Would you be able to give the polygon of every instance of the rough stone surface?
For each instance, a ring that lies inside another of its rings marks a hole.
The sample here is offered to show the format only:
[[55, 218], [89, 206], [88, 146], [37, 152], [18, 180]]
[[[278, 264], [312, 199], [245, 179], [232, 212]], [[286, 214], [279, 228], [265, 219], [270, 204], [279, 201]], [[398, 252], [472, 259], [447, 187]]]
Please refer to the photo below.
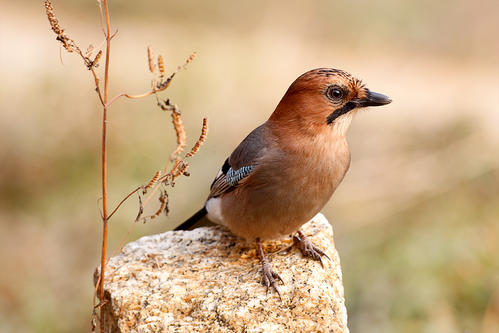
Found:
[[316, 245], [325, 250], [331, 260], [324, 259], [324, 268], [317, 262], [304, 258], [296, 247], [289, 249], [292, 242], [291, 238], [264, 243], [265, 249], [275, 271], [281, 275], [285, 283], [279, 286], [282, 296], [282, 302], [274, 291], [269, 290], [268, 295], [261, 282], [260, 265], [256, 255], [255, 245], [236, 237], [222, 227], [205, 227], [190, 231], [171, 231], [142, 238], [125, 246], [121, 253], [110, 260], [105, 285], [108, 301], [105, 305], [109, 331], [114, 332], [338, 332], [348, 332], [340, 263], [334, 245], [332, 228], [322, 214], [318, 214], [312, 221], [303, 226], [302, 230]]

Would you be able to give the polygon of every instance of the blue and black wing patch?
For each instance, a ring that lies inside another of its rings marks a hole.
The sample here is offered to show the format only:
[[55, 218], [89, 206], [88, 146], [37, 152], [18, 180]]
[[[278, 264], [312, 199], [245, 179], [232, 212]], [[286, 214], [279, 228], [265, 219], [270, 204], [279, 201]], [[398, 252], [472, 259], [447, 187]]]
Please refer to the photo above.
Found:
[[249, 176], [256, 166], [244, 166], [236, 170], [232, 169], [229, 163], [229, 159], [227, 159], [221, 169], [219, 173], [213, 182], [211, 186], [210, 191], [209, 198], [217, 197], [225, 193], [227, 193], [235, 189], [239, 185], [240, 181]]
[[256, 166], [244, 166], [237, 170], [234, 170], [230, 167], [225, 176], [226, 176], [226, 181], [229, 185], [234, 187], [238, 185], [239, 181], [240, 181], [245, 178], [252, 172], [255, 167]]

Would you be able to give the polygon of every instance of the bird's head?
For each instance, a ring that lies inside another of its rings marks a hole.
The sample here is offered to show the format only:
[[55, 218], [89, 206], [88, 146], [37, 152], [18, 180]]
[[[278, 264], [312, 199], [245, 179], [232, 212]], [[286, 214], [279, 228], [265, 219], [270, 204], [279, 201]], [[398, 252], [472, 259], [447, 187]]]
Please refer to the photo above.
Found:
[[389, 104], [392, 100], [384, 95], [369, 90], [362, 82], [345, 71], [327, 68], [319, 68], [304, 73], [293, 82], [277, 107], [270, 119], [282, 122], [287, 125], [300, 127], [304, 130], [314, 131], [320, 128], [335, 127], [341, 127], [343, 134], [349, 126], [352, 116], [358, 109], [370, 106], [379, 106]]

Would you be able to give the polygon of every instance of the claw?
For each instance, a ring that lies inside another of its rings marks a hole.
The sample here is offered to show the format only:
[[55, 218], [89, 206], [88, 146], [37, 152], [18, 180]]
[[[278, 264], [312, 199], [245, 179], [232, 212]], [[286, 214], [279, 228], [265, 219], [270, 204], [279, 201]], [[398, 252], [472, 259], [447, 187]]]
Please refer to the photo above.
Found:
[[322, 262], [322, 257], [326, 257], [329, 260], [331, 260], [327, 254], [322, 250], [316, 246], [300, 231], [298, 230], [297, 235], [293, 236], [293, 239], [295, 246], [296, 244], [304, 256], [310, 257], [314, 260], [319, 261], [322, 267], [324, 267], [323, 260]]
[[277, 293], [282, 302], [281, 294], [277, 286], [277, 280], [284, 284], [284, 282], [280, 275], [273, 270], [271, 265], [269, 261], [265, 255], [261, 244], [259, 239], [257, 239], [257, 245], [258, 255], [260, 259], [262, 266], [262, 285], [266, 286], [266, 290], [267, 294], [270, 287], [272, 287]]

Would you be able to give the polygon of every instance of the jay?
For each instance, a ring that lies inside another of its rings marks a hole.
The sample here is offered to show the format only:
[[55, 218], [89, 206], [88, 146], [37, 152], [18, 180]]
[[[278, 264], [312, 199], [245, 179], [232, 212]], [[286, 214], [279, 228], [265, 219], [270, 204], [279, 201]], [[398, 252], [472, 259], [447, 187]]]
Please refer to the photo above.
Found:
[[262, 240], [273, 239], [296, 233], [294, 240], [303, 254], [321, 262], [321, 257], [328, 257], [323, 251], [310, 242], [300, 230], [302, 225], [313, 218], [326, 204], [344, 177], [350, 165], [350, 153], [346, 138], [346, 134], [353, 117], [360, 108], [390, 104], [391, 100], [387, 96], [371, 91], [358, 79], [341, 69], [319, 68], [304, 73], [293, 82], [268, 120], [249, 134], [237, 147], [226, 160], [212, 184], [204, 207], [175, 230], [190, 229], [206, 215], [212, 222], [225, 226], [236, 235], [256, 243], [258, 256], [262, 266], [262, 282], [267, 288], [272, 287], [280, 295], [276, 282], [282, 279], [273, 269], [263, 250]]

